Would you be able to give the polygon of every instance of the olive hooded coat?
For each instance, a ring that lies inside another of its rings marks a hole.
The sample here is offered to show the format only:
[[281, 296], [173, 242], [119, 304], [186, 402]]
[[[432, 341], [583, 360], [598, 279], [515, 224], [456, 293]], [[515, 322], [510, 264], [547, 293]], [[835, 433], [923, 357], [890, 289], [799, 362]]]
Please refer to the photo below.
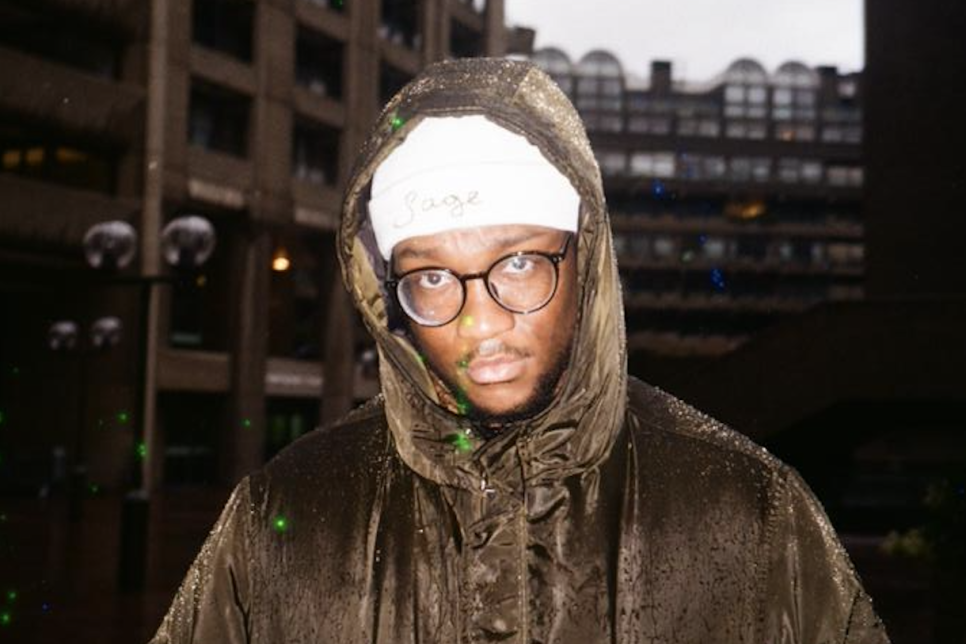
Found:
[[[879, 643], [888, 639], [823, 510], [797, 474], [750, 441], [672, 397], [627, 376], [621, 293], [599, 170], [578, 115], [554, 81], [527, 62], [475, 58], [432, 65], [394, 97], [381, 115], [348, 184], [338, 244], [345, 282], [379, 350], [382, 394], [338, 423], [307, 435], [238, 485], [189, 572], [154, 640], [155, 644], [278, 643], [384, 644], [481, 642], [544, 643]], [[373, 245], [365, 208], [372, 171], [425, 115], [481, 114], [530, 140], [571, 180], [582, 200], [577, 249], [580, 310], [570, 361], [553, 403], [544, 411], [484, 441], [453, 405], [442, 404], [425, 366], [404, 334], [395, 332], [382, 285], [385, 267]]]

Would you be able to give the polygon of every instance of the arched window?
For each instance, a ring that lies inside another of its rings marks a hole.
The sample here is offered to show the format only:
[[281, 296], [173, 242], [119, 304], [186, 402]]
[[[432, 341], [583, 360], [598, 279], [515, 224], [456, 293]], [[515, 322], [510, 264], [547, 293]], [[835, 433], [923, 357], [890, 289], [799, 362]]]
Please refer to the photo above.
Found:
[[[577, 84], [576, 89], [577, 106], [581, 111], [610, 112], [614, 113], [622, 111], [624, 87], [624, 75], [619, 61], [610, 53], [599, 50], [594, 50], [585, 55], [577, 64], [575, 68]], [[620, 130], [619, 121], [611, 118], [605, 121], [610, 124], [617, 123]]]
[[553, 47], [537, 50], [531, 57], [532, 62], [546, 72], [561, 88], [567, 94], [571, 97], [574, 89], [573, 76], [573, 66], [568, 56], [562, 51]]

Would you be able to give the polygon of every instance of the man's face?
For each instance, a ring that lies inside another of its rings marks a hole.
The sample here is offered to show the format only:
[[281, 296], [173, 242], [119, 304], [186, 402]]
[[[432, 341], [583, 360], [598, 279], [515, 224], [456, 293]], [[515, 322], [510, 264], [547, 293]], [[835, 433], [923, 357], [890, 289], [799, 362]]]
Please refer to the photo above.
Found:
[[[526, 314], [510, 312], [494, 300], [482, 279], [467, 280], [465, 304], [457, 317], [443, 326], [427, 327], [409, 320], [409, 328], [419, 350], [437, 375], [451, 390], [464, 412], [473, 417], [495, 420], [505, 420], [529, 416], [546, 406], [568, 361], [577, 315], [576, 256], [575, 242], [571, 241], [566, 255], [558, 265], [559, 277], [554, 297], [542, 309]], [[518, 251], [539, 251], [553, 255], [563, 249], [569, 234], [553, 229], [527, 225], [503, 225], [452, 231], [408, 239], [398, 244], [393, 251], [394, 273], [400, 275], [421, 268], [446, 268], [459, 275], [485, 272], [495, 261]]]

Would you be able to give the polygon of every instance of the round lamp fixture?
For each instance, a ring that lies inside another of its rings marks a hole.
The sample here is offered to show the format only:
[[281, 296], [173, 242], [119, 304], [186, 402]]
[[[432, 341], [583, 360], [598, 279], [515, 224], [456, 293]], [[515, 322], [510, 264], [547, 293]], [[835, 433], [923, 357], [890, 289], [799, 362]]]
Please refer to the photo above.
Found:
[[215, 231], [211, 222], [202, 217], [194, 215], [188, 215], [173, 220], [166, 225], [162, 232], [162, 252], [166, 262], [173, 267], [188, 270], [198, 268], [204, 264], [210, 257], [214, 250], [216, 241]]
[[48, 347], [54, 351], [68, 351], [72, 350], [76, 347], [79, 333], [78, 325], [74, 322], [69, 320], [63, 320], [52, 323], [49, 329], [47, 337]]
[[96, 224], [89, 229], [85, 235], [83, 242], [83, 247], [86, 260], [91, 267], [98, 269], [114, 270], [126, 268], [135, 256], [137, 241], [137, 233], [131, 225], [124, 221], [116, 220]]
[[92, 345], [98, 349], [107, 349], [116, 346], [120, 342], [122, 335], [123, 325], [120, 319], [112, 316], [100, 318], [93, 323], [90, 332], [90, 340]]

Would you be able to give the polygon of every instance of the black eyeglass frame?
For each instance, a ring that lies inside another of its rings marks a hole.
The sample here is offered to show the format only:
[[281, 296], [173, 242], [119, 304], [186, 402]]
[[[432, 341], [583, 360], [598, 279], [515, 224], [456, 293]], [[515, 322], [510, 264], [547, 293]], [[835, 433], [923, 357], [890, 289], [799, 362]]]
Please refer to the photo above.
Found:
[[[400, 308], [408, 318], [421, 326], [436, 328], [444, 326], [457, 319], [465, 306], [467, 293], [466, 282], [476, 279], [482, 279], [491, 298], [503, 309], [516, 314], [527, 315], [538, 311], [546, 307], [554, 298], [559, 285], [559, 265], [565, 258], [575, 234], [569, 233], [561, 250], [555, 253], [537, 250], [526, 250], [516, 251], [496, 259], [485, 271], [462, 275], [448, 268], [432, 266], [417, 268], [383, 281], [387, 291], [391, 292]], [[500, 301], [493, 291], [489, 281], [489, 275], [495, 267], [507, 260], [525, 255], [538, 255], [550, 261], [554, 269], [554, 282], [552, 290], [546, 300], [537, 307], [522, 311], [510, 308]], [[399, 294], [398, 286], [405, 277], [424, 271], [442, 271], [452, 276], [460, 283], [462, 296], [460, 305], [452, 317], [443, 322], [432, 324], [428, 324], [414, 318], [407, 310]]]

